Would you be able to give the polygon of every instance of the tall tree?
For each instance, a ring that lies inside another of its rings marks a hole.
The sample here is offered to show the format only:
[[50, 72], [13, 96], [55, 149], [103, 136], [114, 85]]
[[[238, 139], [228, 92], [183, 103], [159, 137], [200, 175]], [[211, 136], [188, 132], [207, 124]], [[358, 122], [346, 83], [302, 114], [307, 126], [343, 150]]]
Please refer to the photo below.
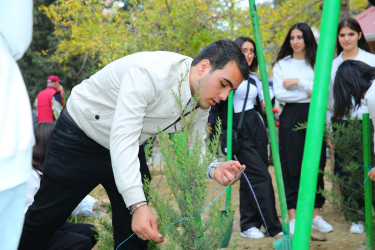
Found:
[[46, 15], [39, 8], [41, 5], [48, 6], [52, 4], [56, 0], [34, 0], [33, 19], [33, 36], [31, 44], [23, 57], [18, 63], [25, 81], [27, 87], [31, 102], [33, 102], [38, 92], [46, 87], [46, 80], [49, 75], [58, 75], [63, 81], [64, 88], [68, 90], [83, 79], [87, 78], [91, 73], [91, 68], [97, 63], [84, 55], [77, 55], [72, 57], [63, 64], [55, 60], [51, 57], [55, 53], [57, 46], [60, 42], [59, 38], [54, 35], [55, 28], [54, 25]]

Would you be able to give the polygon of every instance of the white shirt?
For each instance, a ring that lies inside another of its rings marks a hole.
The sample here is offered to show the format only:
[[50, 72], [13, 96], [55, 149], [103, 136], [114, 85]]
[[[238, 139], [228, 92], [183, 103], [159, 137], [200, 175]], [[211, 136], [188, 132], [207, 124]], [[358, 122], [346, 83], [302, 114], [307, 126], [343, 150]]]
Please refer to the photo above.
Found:
[[[40, 183], [42, 172], [33, 168], [29, 177], [26, 184], [26, 194], [25, 213], [30, 205], [34, 202], [34, 197], [40, 187]], [[96, 199], [89, 195], [88, 194], [74, 210], [71, 215], [93, 216], [97, 216], [99, 214], [95, 213], [94, 214], [93, 208], [96, 201]]]
[[[314, 72], [312, 67], [306, 63], [305, 59], [299, 60], [295, 59], [291, 56], [287, 56], [276, 63], [273, 69], [273, 86], [275, 94], [276, 99], [280, 102], [291, 103], [308, 103], [312, 100], [306, 95], [311, 94], [313, 88]], [[287, 89], [283, 87], [284, 80], [289, 78], [299, 78], [300, 80], [298, 86], [293, 86]]]
[[[326, 120], [329, 122], [331, 118], [334, 104], [333, 95], [333, 87], [334, 81], [338, 67], [341, 65], [344, 60], [342, 57], [343, 53], [341, 51], [340, 55], [335, 58], [332, 63], [331, 78], [330, 86], [329, 103]], [[355, 60], [361, 61], [373, 67], [375, 67], [375, 55], [365, 51], [360, 48]], [[357, 118], [362, 120], [362, 114], [367, 113], [369, 112], [366, 104], [362, 98], [361, 105], [361, 106], [355, 109], [351, 110], [351, 116], [352, 118], [357, 117]], [[353, 105], [355, 106], [354, 99], [353, 101]], [[346, 116], [342, 119], [346, 120]]]
[[[249, 78], [250, 77], [255, 80], [256, 85], [249, 83], [250, 85], [248, 97], [248, 99], [246, 103], [245, 111], [253, 109], [256, 104], [256, 98], [258, 95], [261, 102], [264, 98], [263, 90], [262, 88], [262, 84], [258, 77], [257, 78], [254, 74], [250, 74]], [[248, 80], [244, 80], [235, 92], [233, 98], [233, 103], [234, 113], [241, 113], [243, 108], [243, 106], [246, 96]], [[271, 100], [274, 96], [273, 88], [270, 85], [269, 90], [270, 94], [270, 98]]]

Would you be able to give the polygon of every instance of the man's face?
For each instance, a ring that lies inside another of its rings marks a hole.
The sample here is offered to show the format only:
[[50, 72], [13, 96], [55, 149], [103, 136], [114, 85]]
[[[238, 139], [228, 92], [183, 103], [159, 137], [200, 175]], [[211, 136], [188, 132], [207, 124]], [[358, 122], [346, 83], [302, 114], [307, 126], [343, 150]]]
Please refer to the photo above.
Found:
[[199, 101], [198, 103], [200, 107], [206, 109], [218, 103], [222, 100], [226, 100], [229, 94], [232, 89], [237, 89], [240, 84], [243, 80], [243, 77], [236, 63], [233, 61], [228, 62], [223, 69], [218, 69], [212, 72], [211, 71], [211, 66], [209, 60], [203, 60], [198, 67], [199, 81], [197, 85], [199, 88]]

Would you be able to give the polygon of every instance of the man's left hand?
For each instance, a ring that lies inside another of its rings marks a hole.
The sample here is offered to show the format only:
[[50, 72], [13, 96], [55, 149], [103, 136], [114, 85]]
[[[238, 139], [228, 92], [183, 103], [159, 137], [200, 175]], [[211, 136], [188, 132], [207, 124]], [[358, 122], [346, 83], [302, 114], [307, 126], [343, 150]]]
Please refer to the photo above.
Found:
[[[245, 166], [240, 164], [238, 161], [228, 161], [222, 163], [218, 165], [214, 172], [214, 177], [218, 183], [222, 184], [222, 185], [226, 186], [237, 177], [237, 176], [242, 170]], [[239, 176], [236, 181], [235, 180], [232, 184], [239, 180], [240, 176]]]

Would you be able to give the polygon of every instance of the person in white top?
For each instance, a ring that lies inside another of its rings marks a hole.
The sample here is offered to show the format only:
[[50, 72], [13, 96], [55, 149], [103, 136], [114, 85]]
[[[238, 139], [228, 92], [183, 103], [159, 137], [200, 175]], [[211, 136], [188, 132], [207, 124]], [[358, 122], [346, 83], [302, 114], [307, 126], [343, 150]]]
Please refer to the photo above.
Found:
[[[49, 142], [44, 167], [43, 180], [32, 205], [28, 208], [19, 249], [44, 249], [52, 233], [59, 228], [82, 199], [99, 184], [103, 185], [109, 197], [112, 207], [115, 248], [121, 244], [119, 249], [145, 249], [149, 239], [160, 243], [164, 240], [158, 229], [156, 218], [147, 204], [142, 182], [144, 175], [150, 177], [144, 154], [140, 146], [149, 138], [155, 135], [161, 130], [170, 133], [181, 130], [181, 109], [176, 99], [175, 93], [180, 94], [181, 106], [187, 107], [193, 95], [199, 95], [198, 103], [191, 104], [191, 109], [196, 108], [192, 129], [204, 140], [206, 135], [207, 120], [210, 106], [226, 99], [230, 91], [237, 88], [244, 79], [248, 78], [249, 70], [244, 56], [235, 43], [229, 40], [220, 40], [212, 43], [202, 50], [194, 59], [176, 53], [161, 51], [136, 53], [119, 59], [111, 63], [80, 84], [74, 87], [64, 109], [61, 113]], [[211, 163], [207, 172], [207, 176], [226, 186], [245, 168], [237, 161]], [[126, 243], [120, 244], [129, 237]], [[130, 237], [134, 232], [136, 236]]]
[[[346, 60], [356, 60], [361, 61], [371, 66], [375, 66], [375, 55], [370, 53], [370, 48], [364, 36], [359, 23], [353, 18], [350, 17], [342, 19], [339, 23], [337, 33], [337, 40], [336, 51], [338, 56], [334, 59], [332, 64], [329, 108], [327, 115], [327, 119], [329, 123], [332, 110], [333, 107], [338, 107], [335, 103], [332, 90], [335, 89], [337, 69]], [[361, 99], [361, 105], [354, 105], [354, 99], [353, 102], [352, 109], [343, 116], [340, 116], [339, 121], [337, 116], [332, 121], [336, 123], [342, 123], [346, 126], [350, 123], [350, 119], [355, 118], [362, 120], [362, 114], [368, 113], [367, 105], [362, 97]], [[347, 173], [343, 164], [343, 159], [336, 151], [334, 154], [335, 159], [334, 164], [334, 173], [341, 179], [351, 178], [351, 174]], [[364, 217], [360, 218], [358, 222], [352, 222], [352, 225], [349, 230], [350, 233], [364, 233], [364, 226], [362, 221]], [[347, 183], [346, 187], [340, 186], [342, 196], [345, 201], [349, 200], [348, 195], [351, 189], [356, 190], [362, 187], [358, 186], [352, 186]], [[344, 215], [347, 220], [354, 220], [350, 218], [358, 217], [358, 213], [353, 212], [354, 210], [348, 208]], [[355, 202], [363, 207], [364, 202], [363, 198], [359, 198]], [[332, 149], [335, 145], [329, 144]], [[336, 130], [333, 126], [333, 131], [337, 131]]]
[[[295, 131], [294, 128], [299, 124], [307, 122], [311, 94], [313, 89], [314, 69], [317, 46], [316, 41], [309, 25], [305, 23], [297, 23], [290, 28], [274, 63], [273, 74], [273, 80], [275, 96], [278, 101], [286, 103], [280, 116], [279, 138], [280, 146], [280, 157], [285, 189], [288, 211], [290, 222], [289, 222], [291, 234], [294, 234], [297, 201], [302, 161], [306, 132], [304, 129]], [[324, 188], [323, 174], [319, 172], [312, 224], [312, 228], [324, 232], [330, 232], [334, 229], [320, 216], [320, 210], [325, 202], [325, 198], [318, 190]], [[326, 158], [325, 149], [327, 144], [323, 141], [320, 163], [320, 170], [324, 170]]]
[[0, 121], [0, 230], [0, 249], [8, 249], [12, 250], [17, 248], [21, 234], [24, 216], [24, 212], [26, 181], [30, 173], [32, 148], [34, 143], [30, 102], [22, 75], [16, 61], [20, 59], [28, 48], [32, 38], [33, 10], [33, 1], [29, 0], [22, 0], [18, 1], [0, 1]]
[[[241, 237], [245, 237], [253, 239], [263, 238], [264, 234], [260, 230], [261, 226], [265, 227], [265, 232], [267, 236], [274, 236], [282, 232], [282, 228], [276, 211], [274, 191], [272, 184], [272, 179], [268, 171], [268, 160], [267, 147], [268, 139], [265, 125], [263, 119], [258, 111], [262, 112], [262, 107], [264, 107], [264, 98], [262, 84], [258, 78], [252, 73], [258, 70], [258, 61], [256, 55], [256, 48], [255, 43], [250, 37], [239, 37], [234, 41], [239, 47], [246, 58], [250, 71], [249, 79], [244, 81], [234, 93], [233, 102], [234, 113], [233, 118], [233, 125], [234, 129], [239, 125], [242, 110], [244, 113], [240, 131], [238, 131], [239, 140], [241, 143], [239, 151], [235, 154], [234, 158], [247, 167], [240, 179], [240, 217]], [[273, 91], [271, 91], [271, 98], [273, 98]], [[250, 89], [247, 96], [247, 88]]]

